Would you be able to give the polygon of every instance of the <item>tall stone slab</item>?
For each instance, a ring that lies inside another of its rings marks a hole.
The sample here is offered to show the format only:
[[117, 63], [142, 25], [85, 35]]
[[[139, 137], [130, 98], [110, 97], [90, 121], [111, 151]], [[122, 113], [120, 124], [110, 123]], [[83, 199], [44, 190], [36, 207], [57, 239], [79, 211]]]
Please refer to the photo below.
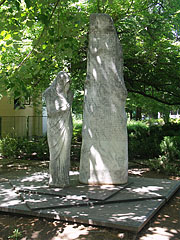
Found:
[[69, 88], [70, 86], [70, 80], [68, 74], [64, 72], [59, 72], [57, 76], [49, 88], [47, 88], [44, 94], [47, 110], [47, 135], [50, 154], [50, 161], [49, 168], [50, 176], [49, 185], [52, 187], [64, 187], [69, 185], [70, 156], [72, 133], [73, 126], [72, 125], [71, 108], [73, 96]]
[[87, 69], [87, 77], [85, 85], [84, 110], [83, 120], [82, 143], [80, 165], [80, 171], [79, 182], [87, 184], [123, 184], [127, 182], [128, 178], [128, 153], [127, 132], [125, 106], [127, 91], [124, 83], [123, 74], [123, 58], [121, 46], [115, 29], [111, 17], [105, 14], [92, 14], [90, 17], [90, 22], [89, 43]]

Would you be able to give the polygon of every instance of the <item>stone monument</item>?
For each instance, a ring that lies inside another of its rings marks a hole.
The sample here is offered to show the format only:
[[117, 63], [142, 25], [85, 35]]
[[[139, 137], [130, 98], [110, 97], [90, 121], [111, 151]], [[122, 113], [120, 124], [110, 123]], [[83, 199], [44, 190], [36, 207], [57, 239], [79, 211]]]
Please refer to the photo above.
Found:
[[70, 85], [70, 80], [67, 73], [63, 72], [59, 72], [57, 76], [49, 88], [47, 88], [43, 95], [44, 95], [46, 103], [47, 111], [47, 132], [48, 142], [50, 154], [50, 163], [49, 167], [50, 175], [49, 186], [54, 187], [64, 187], [69, 185], [70, 156], [71, 143], [72, 135], [72, 128], [73, 130], [72, 124], [71, 107], [73, 98], [71, 90], [69, 89]]
[[121, 46], [115, 29], [111, 17], [106, 14], [92, 14], [90, 17], [90, 23], [89, 42], [87, 66], [87, 77], [85, 85], [84, 108], [83, 119], [82, 142], [81, 153], [79, 182], [87, 184], [123, 184], [127, 182], [128, 178], [128, 153], [127, 132], [125, 106], [127, 91], [124, 83], [123, 74], [123, 58]]

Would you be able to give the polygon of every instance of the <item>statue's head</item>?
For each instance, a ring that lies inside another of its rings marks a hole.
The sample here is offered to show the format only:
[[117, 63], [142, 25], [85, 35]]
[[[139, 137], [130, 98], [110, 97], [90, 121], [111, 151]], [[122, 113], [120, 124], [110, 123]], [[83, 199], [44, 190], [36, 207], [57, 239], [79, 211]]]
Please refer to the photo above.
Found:
[[57, 76], [54, 83], [55, 83], [57, 92], [59, 92], [59, 93], [63, 91], [67, 92], [69, 90], [70, 84], [70, 79], [67, 73], [62, 71], [60, 71], [57, 75]]

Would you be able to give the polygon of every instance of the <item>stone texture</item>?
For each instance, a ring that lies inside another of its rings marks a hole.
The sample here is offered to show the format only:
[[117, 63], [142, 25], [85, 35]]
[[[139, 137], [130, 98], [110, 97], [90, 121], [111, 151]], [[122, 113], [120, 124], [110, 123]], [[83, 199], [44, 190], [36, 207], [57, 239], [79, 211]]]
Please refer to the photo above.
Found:
[[47, 123], [47, 133], [50, 155], [50, 167], [49, 165], [50, 176], [49, 185], [53, 187], [63, 187], [69, 185], [70, 156], [70, 152], [72, 135], [72, 120], [71, 113], [72, 97], [72, 93], [69, 89], [70, 85], [70, 80], [67, 73], [63, 72], [59, 72], [56, 78], [48, 89], [44, 93], [47, 109], [47, 116], [48, 114]]
[[125, 104], [127, 93], [123, 77], [123, 59], [121, 46], [111, 18], [105, 14], [92, 14], [90, 17], [90, 24], [89, 43], [87, 69], [87, 79], [85, 85], [84, 110], [82, 137], [82, 143], [80, 165], [80, 175], [79, 179], [81, 183], [90, 184], [123, 184], [127, 182], [128, 178], [128, 156], [127, 133]]
[[80, 197], [87, 200], [93, 200], [104, 201], [110, 198], [118, 193], [123, 190], [131, 184], [128, 184], [130, 183], [119, 186], [105, 185], [94, 186], [86, 185], [78, 185], [65, 188], [47, 188], [47, 186], [43, 186], [42, 184], [41, 188], [36, 182], [36, 188], [33, 184], [33, 186], [28, 186], [26, 182], [25, 186], [21, 185], [19, 188], [19, 184], [16, 180], [16, 185], [13, 185], [19, 193], [26, 194], [27, 194], [48, 195], [52, 197], [66, 197], [71, 195], [75, 198], [79, 198]]
[[[110, 198], [104, 201], [103, 200], [105, 191], [113, 193], [113, 191], [121, 186], [112, 187], [112, 192], [110, 186], [85, 186], [79, 185], [63, 189], [58, 190], [63, 191], [66, 197], [60, 197], [49, 194], [49, 188], [45, 189], [46, 177], [43, 173], [42, 175], [42, 186], [43, 194], [31, 193], [26, 194], [19, 192], [19, 187], [29, 189], [31, 191], [32, 187], [39, 189], [40, 186], [38, 181], [32, 181], [30, 186], [28, 181], [26, 181], [27, 175], [12, 182], [10, 181], [0, 182], [0, 211], [24, 214], [60, 220], [70, 221], [98, 226], [112, 227], [114, 228], [139, 232], [143, 227], [166, 202], [180, 187], [180, 181], [176, 181], [164, 179], [145, 178], [129, 177], [128, 182], [131, 184], [115, 194], [111, 194]], [[101, 197], [96, 201], [92, 200], [87, 202], [84, 196], [92, 193], [92, 196], [96, 194], [99, 190], [99, 188]], [[58, 189], [52, 188], [51, 191], [57, 192]], [[76, 184], [78, 184], [78, 177], [76, 180]], [[38, 173], [37, 178], [38, 179], [40, 175]], [[155, 196], [158, 199], [154, 199]]]

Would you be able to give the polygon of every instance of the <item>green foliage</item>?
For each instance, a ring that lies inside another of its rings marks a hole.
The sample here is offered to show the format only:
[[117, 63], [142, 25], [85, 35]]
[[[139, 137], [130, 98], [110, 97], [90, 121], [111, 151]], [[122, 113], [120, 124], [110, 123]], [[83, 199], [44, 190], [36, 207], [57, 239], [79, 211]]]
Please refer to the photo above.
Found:
[[163, 140], [160, 145], [162, 156], [163, 154], [165, 158], [169, 160], [167, 161], [174, 161], [176, 159], [180, 159], [180, 136], [175, 136], [171, 137], [169, 136], [165, 136]]
[[48, 146], [47, 139], [46, 137], [42, 137], [36, 138], [30, 140], [26, 138], [23, 138], [6, 136], [6, 137], [1, 139], [0, 142], [0, 152], [2, 156], [8, 158], [12, 159], [15, 158], [43, 160], [49, 159], [49, 150]]
[[[100, 12], [109, 14], [113, 19], [120, 39], [123, 46], [124, 58], [124, 73], [125, 81], [129, 94], [130, 104], [137, 105], [151, 106], [152, 111], [156, 104], [150, 100], [154, 99], [162, 103], [173, 104], [180, 104], [179, 95], [179, 80], [180, 72], [179, 43], [180, 9], [179, 0], [168, 1], [160, 0], [144, 0], [140, 1], [118, 0], [91, 0], [87, 1], [69, 0], [41, 0], [33, 1], [29, 0], [21, 1], [15, 0], [3, 1], [0, 7], [0, 16], [1, 20], [0, 33], [0, 94], [7, 94], [16, 98], [20, 97], [22, 102], [30, 96], [37, 99], [44, 89], [48, 87], [50, 83], [59, 70], [64, 70], [70, 73], [72, 81], [72, 88], [75, 98], [73, 105], [73, 111], [78, 113], [82, 110], [83, 85], [86, 75], [86, 61], [88, 38], [88, 33], [89, 15], [92, 13]], [[144, 97], [149, 97], [150, 101], [144, 101]], [[163, 105], [157, 107], [163, 108]]]
[[149, 167], [154, 170], [156, 171], [165, 173], [169, 175], [176, 175], [180, 176], [180, 136], [165, 136], [160, 145], [161, 151], [161, 155], [157, 158], [153, 159], [149, 161]]
[[162, 150], [160, 144], [164, 144], [161, 142], [165, 136], [175, 137], [173, 136], [178, 136], [180, 131], [180, 124], [176, 123], [171, 123], [163, 125], [163, 126], [154, 122], [154, 126], [152, 123], [140, 121], [130, 121], [127, 126], [128, 130], [128, 141], [129, 155], [129, 159], [138, 158], [142, 158], [147, 159], [157, 157], [161, 154]]
[[148, 167], [152, 170], [153, 170], [157, 172], [161, 172], [161, 173], [169, 175], [180, 176], [180, 170], [179, 166], [180, 162], [178, 160], [178, 162], [176, 161], [172, 162], [168, 161], [168, 159], [164, 156], [160, 156], [159, 158], [151, 159], [148, 161]]
[[[180, 129], [180, 123], [173, 123], [162, 125], [156, 123], [158, 122], [151, 122], [151, 124], [147, 121], [130, 121], [127, 126], [128, 130], [128, 142], [129, 160], [136, 159], [154, 159], [149, 161], [149, 166], [153, 169], [160, 171], [165, 171], [171, 173], [174, 171], [174, 174], [179, 171], [176, 163], [180, 158], [180, 139], [179, 135]], [[47, 138], [45, 137], [34, 138], [30, 140], [26, 138], [13, 138], [9, 136], [0, 140], [0, 151], [1, 155], [5, 157], [10, 159], [15, 158], [44, 160], [49, 159], [49, 151], [48, 147]], [[73, 118], [73, 125], [74, 125], [72, 141], [71, 154], [72, 163], [79, 162], [80, 158], [80, 153], [82, 138], [81, 131], [82, 133], [82, 120]]]
[[72, 140], [75, 142], [81, 142], [82, 140], [82, 133], [81, 135], [82, 131], [82, 119], [74, 119], [73, 117], [73, 135]]
[[49, 158], [49, 150], [48, 146], [47, 139], [46, 137], [40, 137], [38, 138], [34, 138], [30, 140], [27, 139], [27, 138], [20, 140], [21, 156], [26, 159], [44, 160], [50, 159]]
[[14, 138], [9, 136], [5, 136], [7, 137], [1, 139], [0, 142], [0, 149], [1, 155], [5, 156], [3, 157], [13, 158], [17, 156], [18, 154], [19, 156], [18, 142], [18, 138]]
[[128, 129], [128, 143], [129, 159], [139, 158], [143, 159], [157, 157], [160, 152], [160, 148], [159, 146], [161, 137], [160, 132], [161, 127], [157, 125], [151, 126], [146, 122], [138, 121], [132, 121], [130, 122], [129, 122], [127, 127]]
[[20, 229], [14, 229], [13, 234], [7, 238], [10, 239], [17, 240], [21, 238], [22, 237], [22, 233], [18, 230]]
[[[73, 162], [71, 164], [72, 167], [74, 164], [79, 162], [80, 160], [80, 154], [82, 138], [82, 121], [81, 117], [78, 119], [74, 117], [73, 118], [73, 133], [71, 149], [71, 158]], [[78, 167], [77, 165], [76, 170]]]

